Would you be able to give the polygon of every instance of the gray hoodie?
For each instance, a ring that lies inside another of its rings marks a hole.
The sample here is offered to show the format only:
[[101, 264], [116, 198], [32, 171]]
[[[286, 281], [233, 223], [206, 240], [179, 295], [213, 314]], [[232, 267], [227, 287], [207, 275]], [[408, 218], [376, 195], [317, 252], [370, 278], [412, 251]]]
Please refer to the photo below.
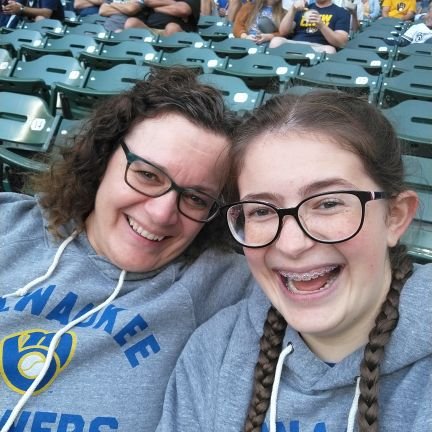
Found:
[[[257, 286], [250, 298], [219, 313], [195, 332], [182, 354], [168, 386], [162, 419], [156, 432], [242, 432], [251, 394], [254, 372], [263, 325], [270, 303]], [[379, 401], [380, 405], [379, 422], [379, 432], [432, 432], [432, 265], [415, 266], [415, 271], [402, 290], [399, 323], [385, 349], [385, 357], [381, 370]], [[358, 430], [355, 420], [357, 402], [356, 393], [356, 379], [359, 374], [359, 365], [363, 356], [363, 349], [359, 349], [332, 367], [315, 356], [295, 331], [288, 329], [284, 339], [284, 347], [291, 343], [294, 350], [283, 359], [279, 387], [276, 391], [277, 399], [271, 406], [276, 412], [276, 421], [273, 425], [276, 432], [349, 432]], [[271, 431], [268, 412], [262, 431]]]
[[[95, 253], [84, 233], [63, 243], [54, 240], [48, 233], [39, 207], [33, 198], [19, 194], [0, 193], [0, 318], [0, 430], [21, 398], [35, 381], [48, 355], [49, 346], [58, 331], [67, 330], [54, 345], [53, 359], [39, 384], [17, 415], [13, 431], [65, 432], [154, 431], [161, 414], [163, 397], [169, 376], [184, 345], [195, 328], [219, 310], [243, 298], [251, 277], [243, 256], [208, 251], [189, 266], [177, 260], [157, 271], [146, 273], [125, 273]], [[81, 319], [98, 305], [102, 307], [71, 328], [67, 328], [75, 318]], [[51, 266], [53, 271], [48, 277], [40, 278]], [[33, 280], [33, 285], [22, 288]]]

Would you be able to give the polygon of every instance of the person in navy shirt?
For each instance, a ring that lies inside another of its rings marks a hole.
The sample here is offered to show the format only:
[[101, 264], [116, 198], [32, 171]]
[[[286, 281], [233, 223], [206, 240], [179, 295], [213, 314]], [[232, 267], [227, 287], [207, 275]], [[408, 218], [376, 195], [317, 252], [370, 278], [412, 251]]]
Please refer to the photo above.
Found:
[[338, 49], [343, 47], [348, 42], [350, 23], [350, 15], [348, 11], [332, 3], [332, 0], [316, 0], [315, 3], [309, 5], [303, 0], [297, 0], [292, 5], [283, 19], [279, 27], [279, 31], [282, 37], [274, 37], [270, 43], [270, 47], [276, 47], [288, 42], [303, 43], [310, 44], [314, 50], [321, 52], [334, 53]]
[[18, 16], [26, 19], [35, 21], [46, 18], [55, 19], [62, 21], [64, 20], [64, 9], [60, 0], [31, 0], [24, 3], [21, 3], [17, 1], [8, 1], [7, 4], [3, 4], [2, 9], [2, 13], [7, 16]]

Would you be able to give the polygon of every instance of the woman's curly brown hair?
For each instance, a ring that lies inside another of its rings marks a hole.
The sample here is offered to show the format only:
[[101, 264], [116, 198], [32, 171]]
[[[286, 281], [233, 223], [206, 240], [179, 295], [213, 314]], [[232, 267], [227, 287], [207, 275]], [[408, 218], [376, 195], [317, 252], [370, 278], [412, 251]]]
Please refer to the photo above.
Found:
[[[72, 222], [78, 231], [84, 231], [86, 218], [93, 210], [97, 191], [110, 159], [122, 140], [135, 125], [146, 119], [153, 118], [170, 113], [179, 114], [197, 126], [222, 136], [226, 136], [230, 143], [237, 120], [233, 113], [226, 108], [221, 93], [212, 87], [200, 83], [197, 79], [196, 73], [184, 68], [171, 68], [167, 70], [153, 70], [145, 80], [138, 81], [133, 88], [109, 99], [97, 107], [68, 145], [61, 150], [61, 155], [52, 158], [49, 171], [34, 177], [31, 182], [32, 190], [39, 195], [40, 204], [46, 212], [50, 231], [58, 237], [62, 237], [61, 228], [64, 224]], [[223, 247], [227, 234], [222, 218], [218, 218], [206, 224], [187, 252], [194, 257], [205, 247], [214, 245]], [[179, 151], [182, 144], [179, 141]]]

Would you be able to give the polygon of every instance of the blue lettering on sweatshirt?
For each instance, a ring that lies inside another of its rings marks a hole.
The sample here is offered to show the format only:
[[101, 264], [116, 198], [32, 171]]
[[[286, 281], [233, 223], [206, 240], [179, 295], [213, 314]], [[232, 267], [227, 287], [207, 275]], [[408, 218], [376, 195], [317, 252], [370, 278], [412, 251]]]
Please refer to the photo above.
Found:
[[[28, 411], [23, 411], [16, 420], [14, 424], [9, 430], [11, 432], [24, 432], [25, 430], [33, 432], [67, 432], [71, 431], [76, 432], [107, 432], [119, 429], [119, 421], [114, 417], [96, 417], [90, 420], [85, 421], [83, 417], [79, 415], [64, 413], [58, 413], [39, 411], [32, 413]], [[0, 421], [0, 428], [4, 426], [12, 411], [8, 409], [1, 414]]]
[[[276, 432], [327, 432], [326, 426], [324, 422], [319, 422], [315, 424], [313, 430], [307, 429], [309, 430], [303, 429], [305, 428], [300, 429], [300, 420], [291, 420], [287, 426], [282, 422], [276, 422]], [[261, 429], [262, 432], [269, 432], [268, 426], [264, 423]]]
[[[112, 336], [116, 343], [122, 348], [123, 352], [131, 367], [136, 367], [140, 365], [140, 359], [144, 360], [151, 354], [157, 354], [160, 350], [160, 346], [153, 334], [149, 332], [148, 323], [138, 314], [113, 334], [118, 315], [125, 310], [111, 304], [102, 310], [95, 313], [79, 324], [75, 327], [84, 327], [96, 329], [101, 329]], [[54, 284], [47, 287], [41, 287], [27, 294], [16, 302], [13, 308], [16, 311], [22, 312], [26, 310], [33, 315], [38, 316], [45, 312], [47, 320], [56, 321], [63, 326], [86, 313], [92, 309], [94, 305], [90, 303], [81, 308], [79, 312], [73, 311], [79, 298], [76, 294], [72, 292], [67, 293], [55, 306], [46, 311], [48, 302], [56, 287]], [[7, 312], [11, 307], [6, 306], [8, 299], [1, 298], [0, 303], [0, 312]], [[141, 338], [137, 340], [139, 333], [144, 333]]]

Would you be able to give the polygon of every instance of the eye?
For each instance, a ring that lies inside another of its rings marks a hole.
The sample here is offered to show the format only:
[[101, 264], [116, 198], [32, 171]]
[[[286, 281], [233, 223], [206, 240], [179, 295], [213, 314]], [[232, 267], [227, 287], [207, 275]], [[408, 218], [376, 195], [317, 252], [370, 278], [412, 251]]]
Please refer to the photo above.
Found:
[[249, 204], [244, 206], [244, 211], [246, 219], [261, 219], [272, 216], [275, 214], [274, 210], [270, 207], [263, 205], [255, 204], [253, 205]]
[[210, 202], [209, 198], [204, 195], [202, 195], [192, 191], [184, 191], [182, 194], [182, 200], [188, 205], [195, 208], [200, 208], [204, 209], [210, 207]]

